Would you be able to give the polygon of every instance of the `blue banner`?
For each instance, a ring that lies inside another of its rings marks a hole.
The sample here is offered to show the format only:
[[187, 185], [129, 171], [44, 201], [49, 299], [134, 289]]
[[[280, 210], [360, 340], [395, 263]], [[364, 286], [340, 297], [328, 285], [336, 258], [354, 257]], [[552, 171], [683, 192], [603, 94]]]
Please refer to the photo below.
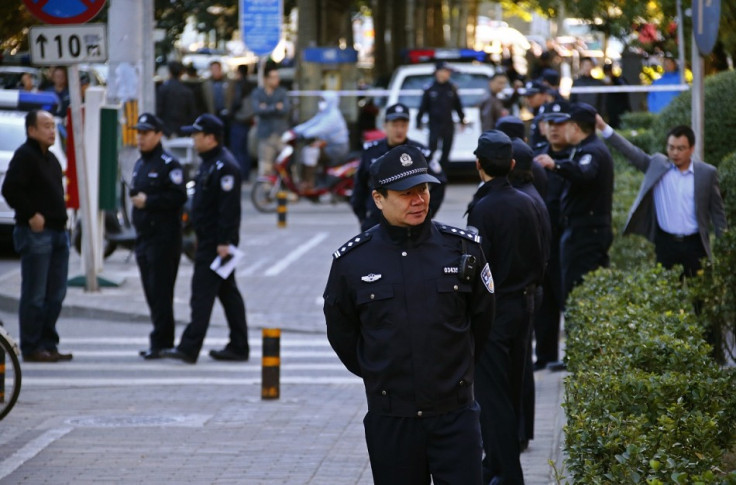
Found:
[[320, 48], [318, 47], [312, 47], [304, 49], [302, 60], [306, 62], [310, 62], [328, 64], [351, 63], [357, 63], [357, 51], [351, 48], [343, 49], [335, 47]]
[[241, 29], [243, 41], [247, 48], [259, 56], [269, 55], [280, 41], [282, 21], [282, 0], [240, 0], [240, 9]]

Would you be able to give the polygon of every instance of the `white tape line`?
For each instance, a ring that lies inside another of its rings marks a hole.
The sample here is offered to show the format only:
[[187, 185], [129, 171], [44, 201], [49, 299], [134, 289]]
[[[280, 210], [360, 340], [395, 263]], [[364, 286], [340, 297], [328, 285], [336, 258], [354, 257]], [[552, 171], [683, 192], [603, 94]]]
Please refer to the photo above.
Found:
[[0, 480], [12, 473], [27, 461], [33, 458], [41, 452], [48, 446], [74, 429], [69, 427], [50, 430], [28, 443], [8, 458], [0, 463]]
[[286, 269], [289, 265], [298, 260], [311, 249], [316, 246], [328, 237], [329, 233], [324, 232], [319, 233], [290, 253], [276, 264], [266, 271], [265, 276], [276, 276]]

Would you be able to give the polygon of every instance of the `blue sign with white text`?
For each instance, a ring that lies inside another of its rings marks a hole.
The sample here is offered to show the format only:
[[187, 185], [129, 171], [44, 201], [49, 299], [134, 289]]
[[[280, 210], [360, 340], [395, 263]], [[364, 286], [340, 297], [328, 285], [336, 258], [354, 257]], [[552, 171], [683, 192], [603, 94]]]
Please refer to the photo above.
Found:
[[706, 56], [711, 53], [717, 40], [720, 20], [721, 0], [693, 0], [692, 5], [692, 12], [693, 32], [698, 49], [701, 55]]
[[310, 62], [328, 64], [353, 63], [357, 63], [357, 51], [352, 48], [342, 49], [335, 47], [328, 47], [324, 48], [318, 47], [312, 47], [304, 49], [302, 59], [306, 62]]
[[241, 28], [243, 41], [247, 48], [257, 55], [262, 56], [270, 54], [280, 41], [282, 20], [282, 0], [240, 0]]

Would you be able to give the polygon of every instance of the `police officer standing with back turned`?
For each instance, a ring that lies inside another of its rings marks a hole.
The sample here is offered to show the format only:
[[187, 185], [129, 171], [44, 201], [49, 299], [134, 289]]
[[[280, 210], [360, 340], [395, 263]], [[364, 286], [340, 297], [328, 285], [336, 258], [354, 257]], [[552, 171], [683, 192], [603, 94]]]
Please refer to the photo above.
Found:
[[164, 150], [161, 144], [164, 126], [162, 120], [150, 113], [143, 113], [135, 127], [138, 131], [137, 140], [141, 157], [135, 164], [130, 192], [133, 209], [133, 221], [136, 231], [135, 252], [146, 300], [149, 307], [154, 328], [150, 335], [150, 348], [139, 353], [145, 360], [161, 358], [161, 350], [173, 347], [175, 325], [173, 308], [174, 290], [182, 246], [181, 211], [186, 199], [185, 183], [182, 168], [178, 160]]
[[479, 408], [474, 395], [474, 377], [475, 363], [492, 325], [494, 309], [493, 280], [476, 235], [463, 230], [433, 223], [428, 216], [429, 194], [428, 183], [438, 183], [438, 179], [429, 174], [426, 160], [418, 149], [402, 144], [382, 156], [371, 167], [373, 201], [381, 210], [380, 223], [352, 239], [336, 251], [324, 296], [324, 310], [329, 341], [346, 368], [363, 379], [368, 403], [364, 425], [374, 484], [426, 484], [430, 482], [475, 485], [481, 484], [481, 437], [479, 425]]
[[[366, 230], [379, 223], [379, 216], [380, 212], [375, 205], [371, 196], [370, 167], [374, 162], [391, 149], [400, 145], [412, 146], [418, 148], [427, 159], [431, 152], [422, 144], [407, 138], [410, 116], [409, 109], [405, 104], [398, 103], [386, 108], [384, 128], [386, 132], [386, 138], [365, 143], [361, 161], [355, 176], [354, 190], [351, 199], [351, 205], [361, 225], [361, 230]], [[434, 160], [429, 163], [429, 173], [439, 180], [440, 184], [433, 184], [430, 188], [430, 218], [436, 214], [444, 198], [445, 186], [447, 178], [438, 161]]]
[[163, 352], [163, 356], [178, 359], [191, 364], [196, 363], [209, 325], [215, 298], [219, 298], [224, 310], [230, 332], [230, 341], [223, 350], [210, 350], [209, 354], [214, 360], [247, 361], [249, 357], [245, 305], [236, 283], [234, 270], [224, 279], [209, 267], [217, 257], [222, 264], [232, 257], [231, 247], [239, 244], [239, 230], [241, 215], [241, 174], [239, 166], [232, 155], [223, 145], [224, 125], [220, 119], [210, 114], [204, 114], [197, 118], [192, 126], [183, 127], [184, 132], [192, 133], [194, 145], [202, 160], [196, 179], [196, 185], [192, 208], [192, 221], [198, 241], [195, 257], [191, 294], [191, 321], [185, 330], [177, 347]]

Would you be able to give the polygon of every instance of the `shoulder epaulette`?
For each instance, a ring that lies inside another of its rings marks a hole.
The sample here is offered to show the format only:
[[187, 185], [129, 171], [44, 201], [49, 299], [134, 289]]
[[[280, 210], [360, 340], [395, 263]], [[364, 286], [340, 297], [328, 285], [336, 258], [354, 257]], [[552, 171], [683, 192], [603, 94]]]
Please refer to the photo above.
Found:
[[363, 146], [363, 150], [366, 150], [375, 146], [378, 145], [381, 140], [380, 139], [378, 140], [374, 140], [365, 142]]
[[354, 237], [341, 246], [341, 248], [334, 252], [333, 255], [334, 259], [337, 259], [346, 254], [353, 249], [358, 246], [370, 240], [372, 235], [368, 232], [364, 232]]
[[166, 165], [167, 164], [168, 164], [175, 160], [174, 159], [170, 154], [164, 153], [161, 155], [161, 159], [163, 159]]
[[476, 243], [480, 243], [480, 235], [477, 234], [466, 229], [462, 229], [447, 225], [443, 224], [435, 224], [441, 232], [453, 235], [467, 239]]

